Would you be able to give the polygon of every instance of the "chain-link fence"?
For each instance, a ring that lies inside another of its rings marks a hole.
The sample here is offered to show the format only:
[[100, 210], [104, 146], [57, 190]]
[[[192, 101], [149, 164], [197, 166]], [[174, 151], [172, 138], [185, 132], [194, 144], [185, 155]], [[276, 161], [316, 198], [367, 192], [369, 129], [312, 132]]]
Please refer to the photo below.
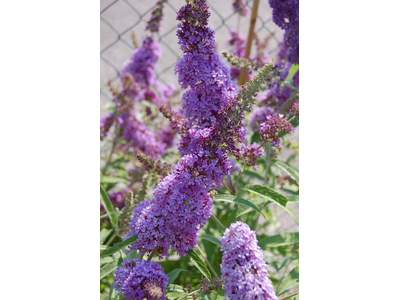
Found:
[[[100, 49], [100, 64], [101, 106], [111, 101], [112, 97], [107, 85], [108, 80], [112, 80], [115, 84], [119, 84], [119, 71], [124, 61], [130, 57], [131, 52], [134, 48], [132, 40], [132, 29], [140, 43], [151, 32], [145, 31], [147, 21], [151, 18], [151, 11], [155, 8], [157, 0], [100, 0], [100, 28], [101, 32]], [[174, 73], [174, 67], [182, 54], [178, 44], [178, 39], [175, 34], [177, 27], [176, 12], [185, 4], [185, 0], [168, 0], [164, 6], [160, 31], [154, 35], [154, 39], [160, 43], [163, 51], [162, 58], [156, 63], [156, 75], [158, 80], [163, 83], [169, 82], [178, 87], [177, 77]], [[234, 13], [232, 6], [233, 0], [207, 0], [211, 14], [209, 21], [209, 25], [215, 32], [218, 53], [224, 50], [232, 51], [233, 49], [227, 45], [227, 41], [230, 37], [229, 29], [236, 28], [242, 36], [247, 37], [253, 0], [247, 0], [248, 13], [246, 17], [241, 17], [238, 13]], [[263, 39], [268, 36], [272, 35], [266, 48], [267, 52], [273, 56], [278, 47], [278, 43], [282, 36], [280, 28], [273, 23], [271, 9], [267, 0], [260, 0], [255, 30], [259, 37]], [[292, 231], [298, 231], [298, 226], [286, 211], [276, 208], [278, 224], [273, 233]], [[298, 216], [298, 208], [296, 204], [293, 208]], [[255, 48], [253, 43], [252, 54], [255, 54]], [[227, 60], [221, 56], [224, 62]]]
[[[140, 42], [149, 32], [145, 31], [146, 23], [150, 18], [152, 10], [155, 8], [157, 0], [101, 0], [100, 10], [100, 28], [101, 32], [100, 49], [100, 58], [101, 74], [100, 78], [101, 92], [101, 104], [103, 105], [111, 100], [111, 94], [106, 86], [109, 79], [114, 82], [118, 81], [119, 71], [124, 61], [129, 58], [131, 52], [134, 48], [132, 41], [132, 29]], [[158, 80], [163, 83], [170, 82], [178, 86], [177, 77], [174, 73], [174, 67], [182, 54], [177, 43], [178, 40], [175, 33], [177, 28], [176, 12], [185, 4], [185, 0], [169, 0], [164, 4], [163, 17], [160, 30], [153, 38], [161, 44], [163, 52], [162, 57], [156, 64], [156, 75]], [[247, 37], [253, 0], [245, 1], [249, 11], [247, 17], [240, 17], [238, 13], [234, 13], [232, 6], [233, 0], [209, 0], [210, 12], [209, 26], [216, 32], [215, 38], [219, 52], [225, 49], [230, 50], [226, 42], [230, 36], [228, 30], [235, 27], [245, 37]], [[272, 54], [276, 51], [281, 34], [280, 28], [273, 24], [271, 10], [267, 0], [261, 0], [259, 7], [255, 31], [261, 38], [272, 35], [267, 47], [267, 51]]]

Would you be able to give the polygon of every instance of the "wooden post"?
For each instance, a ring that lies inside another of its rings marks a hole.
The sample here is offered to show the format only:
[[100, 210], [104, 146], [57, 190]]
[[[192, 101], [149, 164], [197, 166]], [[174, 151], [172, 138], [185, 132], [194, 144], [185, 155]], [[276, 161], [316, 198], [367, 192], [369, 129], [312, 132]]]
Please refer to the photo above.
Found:
[[[254, 30], [257, 17], [258, 13], [259, 0], [254, 0], [253, 5], [251, 16], [250, 25], [247, 40], [246, 50], [245, 54], [245, 58], [248, 58], [250, 54], [254, 35]], [[246, 69], [244, 66], [241, 71], [239, 83], [239, 87], [245, 84], [246, 82]]]

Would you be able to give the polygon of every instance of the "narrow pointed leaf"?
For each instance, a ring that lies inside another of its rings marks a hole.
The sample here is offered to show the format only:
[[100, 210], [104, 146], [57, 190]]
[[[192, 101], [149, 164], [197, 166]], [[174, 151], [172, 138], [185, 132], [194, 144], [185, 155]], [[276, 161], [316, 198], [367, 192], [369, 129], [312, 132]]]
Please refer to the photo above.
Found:
[[299, 233], [297, 232], [293, 232], [291, 233], [283, 233], [265, 238], [258, 242], [258, 246], [259, 245], [261, 249], [265, 250], [270, 247], [275, 247], [288, 245], [295, 244], [299, 243]]
[[276, 204], [286, 211], [296, 222], [297, 223], [299, 223], [298, 219], [297, 219], [291, 211], [287, 208], [285, 206], [287, 202], [288, 201], [286, 197], [267, 187], [259, 185], [253, 185], [249, 184], [244, 187], [243, 190], [245, 190], [260, 196]]
[[189, 256], [190, 261], [191, 261], [196, 268], [206, 277], [210, 280], [212, 279], [211, 275], [205, 263], [199, 256], [196, 252], [191, 249], [187, 253]]
[[121, 261], [122, 263], [122, 259], [120, 258], [118, 259], [116, 259], [109, 263], [103, 266], [100, 270], [100, 280], [112, 272], [114, 272], [118, 266]]
[[137, 240], [137, 235], [135, 235], [118, 244], [101, 253], [99, 257], [103, 257], [111, 255], [118, 251], [123, 249], [127, 246], [133, 243]]
[[179, 268], [177, 269], [176, 269], [167, 274], [168, 278], [169, 278], [168, 280], [168, 284], [169, 284], [173, 283], [176, 278], [177, 278], [181, 271], [182, 272], [186, 272], [188, 271], [180, 268]]
[[295, 203], [299, 203], [299, 196], [297, 195], [290, 195], [292, 196], [288, 196], [287, 198], [289, 202]]
[[101, 175], [100, 178], [100, 182], [101, 184], [108, 183], [117, 183], [122, 182], [126, 183], [129, 181], [124, 178], [118, 177], [114, 177]]
[[112, 223], [116, 226], [116, 216], [115, 214], [111, 214], [109, 213], [114, 212], [114, 209], [112, 204], [106, 192], [100, 183], [100, 187], [101, 201]]
[[238, 197], [232, 195], [224, 194], [219, 194], [215, 197], [214, 201], [221, 201], [228, 202], [244, 206], [251, 208], [256, 211], [262, 214], [263, 214], [261, 210], [256, 206], [248, 200]]
[[114, 230], [110, 229], [103, 228], [100, 232], [100, 243], [103, 243], [112, 232]]
[[273, 166], [274, 165], [278, 167], [287, 173], [299, 184], [299, 174], [297, 170], [296, 170], [292, 167], [281, 161], [277, 160], [273, 162]]
[[277, 288], [276, 293], [277, 296], [281, 295], [287, 292], [292, 288], [298, 285], [299, 283], [299, 267], [296, 267], [285, 277], [281, 283]]
[[221, 242], [215, 237], [209, 234], [202, 234], [204, 235], [200, 235], [199, 238], [201, 238], [211, 242], [215, 244], [220, 247], [221, 247]]
[[263, 181], [265, 179], [262, 176], [257, 173], [252, 171], [246, 171], [248, 170], [244, 171], [244, 174], [249, 177], [254, 178], [256, 178]]

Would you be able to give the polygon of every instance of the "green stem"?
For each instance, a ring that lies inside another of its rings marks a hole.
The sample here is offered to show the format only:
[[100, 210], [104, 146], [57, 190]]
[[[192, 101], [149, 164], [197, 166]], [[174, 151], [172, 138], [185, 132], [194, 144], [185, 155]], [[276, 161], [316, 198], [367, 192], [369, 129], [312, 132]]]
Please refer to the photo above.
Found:
[[298, 290], [296, 293], [290, 295], [283, 298], [278, 299], [280, 300], [283, 300], [288, 299], [300, 293], [299, 292]]
[[110, 245], [110, 244], [115, 238], [118, 234], [116, 233], [118, 232], [114, 232], [113, 236], [111, 237], [105, 245], [107, 246]]
[[[242, 173], [242, 170], [241, 170], [240, 171], [237, 177], [237, 178], [233, 187], [234, 194], [236, 197], [237, 193], [236, 186], [240, 177]], [[242, 167], [241, 169], [242, 169], [244, 167], [242, 163]]]
[[158, 249], [158, 246], [155, 247], [157, 248], [154, 248], [152, 252], [150, 254], [147, 260], [150, 261]]
[[106, 161], [106, 163], [102, 170], [102, 174], [104, 175], [105, 174], [105, 170], [106, 170], [111, 161], [112, 155], [114, 151], [117, 141], [117, 137], [116, 136], [113, 140], [112, 146], [109, 156]]
[[[264, 187], [267, 183], [267, 179], [268, 173], [270, 162], [270, 149], [269, 147], [265, 156], [266, 158], [266, 171], [264, 179]], [[258, 214], [256, 220], [256, 221], [254, 228], [255, 233], [257, 230], [260, 217], [261, 214]], [[262, 204], [260, 207], [260, 210], [262, 210], [263, 206]]]
[[293, 259], [291, 258], [287, 264], [286, 264], [284, 272], [283, 272], [281, 277], [278, 283], [276, 290], [278, 290], [279, 287], [282, 281], [287, 270], [289, 265], [292, 261]]
[[232, 190], [231, 192], [231, 188], [230, 190], [226, 183], [224, 180], [223, 183], [226, 189], [233, 195]]
[[216, 272], [209, 261], [208, 260], [206, 256], [203, 252], [199, 246], [200, 245], [196, 245], [196, 246], [206, 262], [209, 267], [213, 273], [217, 278], [219, 278], [218, 274]]
[[211, 216], [217, 223], [218, 224], [220, 225], [223, 230], [226, 230], [226, 227], [216, 218], [217, 217], [212, 214]]
[[177, 300], [181, 300], [185, 298], [186, 297], [190, 296], [196, 293], [200, 292], [200, 290], [195, 290], [197, 291], [194, 291], [190, 293], [188, 293], [188, 294], [177, 299]]

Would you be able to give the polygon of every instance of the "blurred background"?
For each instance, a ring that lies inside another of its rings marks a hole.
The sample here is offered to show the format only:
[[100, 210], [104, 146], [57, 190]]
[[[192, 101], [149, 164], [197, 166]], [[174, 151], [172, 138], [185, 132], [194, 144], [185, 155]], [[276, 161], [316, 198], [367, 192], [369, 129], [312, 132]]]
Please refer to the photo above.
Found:
[[[100, 30], [101, 34], [100, 47], [100, 65], [101, 107], [112, 99], [111, 94], [107, 86], [108, 79], [119, 84], [118, 74], [123, 63], [129, 57], [131, 52], [134, 48], [132, 40], [132, 31], [133, 29], [139, 42], [150, 33], [145, 31], [146, 23], [150, 18], [151, 12], [155, 7], [157, 0], [100, 0]], [[178, 39], [175, 34], [177, 27], [176, 12], [185, 4], [185, 0], [168, 0], [164, 6], [164, 14], [159, 32], [154, 35], [154, 40], [160, 43], [163, 51], [162, 58], [157, 62], [156, 69], [157, 79], [162, 83], [171, 82], [178, 88], [177, 77], [174, 73], [174, 66], [182, 54], [177, 43]], [[215, 36], [218, 52], [225, 50], [231, 51], [233, 46], [228, 46], [227, 41], [230, 37], [229, 29], [233, 28], [238, 29], [239, 33], [246, 38], [248, 33], [251, 11], [253, 0], [245, 1], [248, 8], [248, 14], [244, 17], [234, 12], [232, 6], [233, 0], [211, 0], [207, 2], [210, 7], [211, 14], [208, 25], [216, 32]], [[255, 27], [255, 31], [262, 40], [268, 35], [272, 35], [267, 47], [267, 52], [273, 56], [278, 47], [281, 36], [281, 29], [273, 23], [271, 9], [267, 0], [261, 0], [258, 9], [258, 16]], [[255, 53], [254, 42], [251, 53]], [[222, 61], [227, 62], [225, 58], [221, 55]]]

